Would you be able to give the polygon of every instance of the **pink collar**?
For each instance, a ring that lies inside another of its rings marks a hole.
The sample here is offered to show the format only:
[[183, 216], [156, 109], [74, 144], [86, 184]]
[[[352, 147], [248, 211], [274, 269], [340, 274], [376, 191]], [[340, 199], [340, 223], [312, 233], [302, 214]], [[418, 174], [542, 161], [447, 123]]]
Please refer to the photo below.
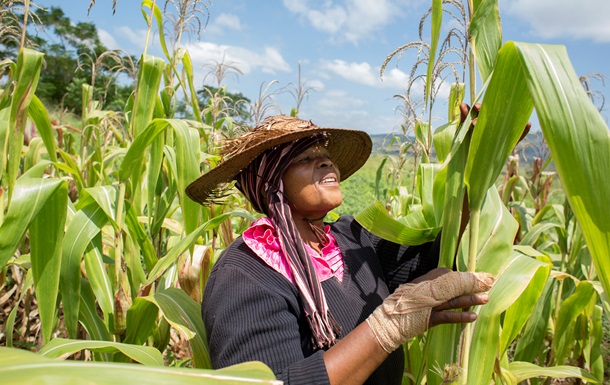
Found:
[[[252, 251], [268, 265], [281, 274], [291, 282], [294, 283], [293, 275], [290, 266], [281, 249], [276, 230], [271, 220], [267, 217], [263, 217], [254, 222], [242, 235], [244, 241]], [[330, 231], [330, 226], [326, 224], [324, 231], [328, 239], [328, 243], [321, 249], [321, 255], [308, 245], [305, 245], [308, 254], [312, 259], [313, 265], [319, 280], [322, 282], [334, 276], [341, 282], [343, 280], [344, 264], [343, 257], [334, 237]]]

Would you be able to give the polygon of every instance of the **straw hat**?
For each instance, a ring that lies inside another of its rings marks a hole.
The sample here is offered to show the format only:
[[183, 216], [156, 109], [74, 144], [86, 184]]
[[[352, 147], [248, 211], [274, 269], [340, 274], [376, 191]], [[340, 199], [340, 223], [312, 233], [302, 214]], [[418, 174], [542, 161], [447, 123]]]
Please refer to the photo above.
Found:
[[324, 133], [327, 138], [327, 148], [333, 161], [340, 171], [341, 180], [345, 180], [362, 166], [366, 161], [371, 153], [372, 143], [367, 133], [358, 130], [335, 128], [322, 128], [317, 126], [310, 121], [302, 120], [291, 116], [280, 115], [267, 118], [259, 125], [244, 135], [237, 138], [225, 140], [221, 150], [222, 160], [218, 165], [191, 183], [186, 189], [186, 194], [194, 201], [203, 204], [217, 190], [220, 185], [230, 182], [251, 162], [264, 151], [279, 145], [310, 136], [317, 133]]

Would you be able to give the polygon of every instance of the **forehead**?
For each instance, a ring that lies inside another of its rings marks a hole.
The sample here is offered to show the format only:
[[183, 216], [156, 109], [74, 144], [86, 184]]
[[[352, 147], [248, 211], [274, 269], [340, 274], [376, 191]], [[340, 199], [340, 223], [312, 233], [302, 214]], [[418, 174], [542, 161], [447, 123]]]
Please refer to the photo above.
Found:
[[323, 143], [317, 143], [307, 148], [304, 152], [305, 153], [322, 153], [327, 154], [328, 152], [328, 150]]

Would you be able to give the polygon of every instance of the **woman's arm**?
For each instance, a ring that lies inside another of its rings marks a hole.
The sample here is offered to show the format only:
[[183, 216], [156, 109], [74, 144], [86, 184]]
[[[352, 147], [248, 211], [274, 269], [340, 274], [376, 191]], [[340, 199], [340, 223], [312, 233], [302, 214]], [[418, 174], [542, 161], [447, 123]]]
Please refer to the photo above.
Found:
[[206, 328], [211, 361], [214, 368], [219, 368], [247, 361], [261, 361], [271, 368], [279, 380], [292, 384], [329, 384], [321, 351], [305, 357], [301, 340], [300, 330], [308, 327], [305, 321], [300, 319], [296, 295], [290, 295], [291, 285], [285, 278], [269, 269], [263, 269], [259, 262], [246, 255], [238, 256], [246, 266], [217, 266], [205, 289], [202, 307], [204, 324]]
[[[406, 314], [400, 314], [396, 320], [391, 315], [379, 323], [364, 322], [351, 332], [334, 346], [324, 353], [324, 360], [331, 385], [354, 384], [362, 384], [390, 354], [379, 342], [377, 335], [386, 333], [386, 330], [373, 330], [374, 327], [384, 328], [395, 321], [400, 325], [414, 324], [414, 329], [417, 329], [417, 320], [405, 320], [404, 317], [427, 317], [427, 324], [424, 329], [440, 324], [449, 323], [466, 323], [476, 321], [476, 314], [472, 312], [457, 312], [452, 310], [485, 304], [488, 300], [487, 294], [464, 294], [450, 299], [431, 309], [429, 313], [424, 309]], [[417, 280], [424, 285], [438, 283], [442, 286], [449, 281], [455, 282], [457, 274], [470, 274], [451, 272], [447, 269], [436, 269]], [[398, 330], [406, 339], [394, 342], [401, 344], [413, 336], [420, 334], [425, 330]], [[471, 290], [467, 284], [463, 286], [456, 284], [453, 288], [454, 292], [466, 293]], [[418, 284], [406, 285], [417, 291]], [[441, 277], [448, 273], [453, 275]], [[452, 292], [451, 287], [448, 292]]]

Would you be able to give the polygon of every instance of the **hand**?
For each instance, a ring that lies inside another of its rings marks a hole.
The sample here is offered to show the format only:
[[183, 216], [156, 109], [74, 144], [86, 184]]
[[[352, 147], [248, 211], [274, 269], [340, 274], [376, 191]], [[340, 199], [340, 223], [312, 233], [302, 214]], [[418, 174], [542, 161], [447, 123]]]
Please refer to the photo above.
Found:
[[[460, 123], [464, 122], [470, 111], [469, 105], [465, 103], [460, 103]], [[472, 109], [473, 116], [472, 123], [470, 129], [474, 128], [476, 124], [477, 118], [481, 108], [481, 103], [475, 103]], [[517, 143], [526, 137], [530, 130], [532, 124], [528, 121]]]
[[447, 269], [435, 269], [413, 283], [404, 284], [398, 287], [366, 320], [381, 347], [389, 354], [410, 338], [423, 333], [430, 327], [441, 323], [472, 322], [477, 317], [472, 312], [451, 312], [447, 310], [488, 302], [485, 295], [473, 295], [473, 293], [480, 293], [489, 290], [493, 285], [494, 277], [487, 273], [467, 273], [451, 271]]
[[477, 294], [470, 294], [454, 298], [432, 309], [429, 321], [429, 327], [431, 327], [442, 324], [465, 323], [470, 323], [475, 321], [477, 317], [476, 313], [469, 311], [452, 311], [455, 309], [467, 309], [474, 306], [487, 304], [489, 297], [487, 293], [479, 293]]

